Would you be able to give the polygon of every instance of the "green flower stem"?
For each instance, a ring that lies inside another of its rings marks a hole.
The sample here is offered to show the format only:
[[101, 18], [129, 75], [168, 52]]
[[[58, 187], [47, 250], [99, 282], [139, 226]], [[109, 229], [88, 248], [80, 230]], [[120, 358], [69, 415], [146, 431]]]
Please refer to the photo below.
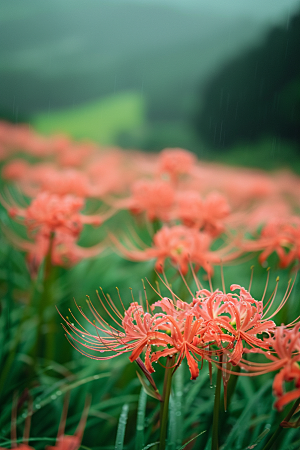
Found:
[[48, 324], [49, 326], [48, 332], [46, 336], [46, 344], [42, 334], [42, 329], [44, 324], [45, 318], [45, 311], [52, 303], [53, 298], [52, 291], [53, 271], [52, 260], [52, 255], [53, 239], [54, 235], [50, 236], [49, 249], [44, 261], [44, 272], [43, 279], [42, 294], [39, 300], [38, 315], [38, 320], [37, 335], [34, 352], [35, 367], [37, 364], [37, 359], [40, 354], [45, 352], [43, 350], [46, 346], [46, 355], [45, 355], [47, 359], [52, 359], [53, 353], [53, 336], [52, 323]]
[[[279, 423], [279, 425], [276, 430], [267, 443], [263, 448], [263, 450], [270, 450], [275, 442], [276, 442], [283, 429], [283, 428]], [[289, 422], [292, 417], [297, 410], [300, 405], [300, 396], [295, 402], [291, 409], [285, 418], [284, 421]]]
[[[214, 406], [213, 415], [212, 436], [212, 441], [211, 450], [218, 450], [219, 448], [218, 437], [219, 418], [220, 408], [220, 396], [221, 392], [222, 374], [222, 370], [219, 368], [217, 372], [217, 379], [215, 391], [215, 395]], [[221, 355], [219, 360], [221, 365], [222, 363], [222, 355]]]
[[175, 363], [175, 355], [171, 357], [167, 357], [167, 361], [166, 366], [164, 380], [162, 400], [161, 404], [160, 417], [160, 437], [159, 450], [165, 450], [166, 443], [167, 429], [168, 419], [169, 401], [171, 389], [171, 384], [173, 371], [173, 367]]

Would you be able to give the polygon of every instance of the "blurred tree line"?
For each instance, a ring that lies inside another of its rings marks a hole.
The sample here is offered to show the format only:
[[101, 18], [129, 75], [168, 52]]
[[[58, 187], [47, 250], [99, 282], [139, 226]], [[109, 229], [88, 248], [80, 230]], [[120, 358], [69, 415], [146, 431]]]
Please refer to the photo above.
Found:
[[245, 141], [250, 142], [256, 142], [270, 135], [299, 143], [300, 139], [300, 62], [299, 54], [300, 44], [300, 11], [283, 27], [275, 27], [270, 31], [263, 44], [239, 55], [234, 59], [227, 62], [217, 74], [209, 79], [204, 90], [201, 87], [201, 104], [195, 116], [195, 124], [197, 131], [206, 144], [215, 148], [224, 149]]

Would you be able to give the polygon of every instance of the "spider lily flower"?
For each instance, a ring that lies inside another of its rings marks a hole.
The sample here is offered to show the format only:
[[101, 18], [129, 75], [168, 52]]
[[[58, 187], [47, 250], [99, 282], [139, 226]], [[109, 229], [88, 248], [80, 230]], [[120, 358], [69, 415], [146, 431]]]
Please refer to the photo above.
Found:
[[170, 259], [173, 265], [179, 269], [182, 274], [186, 274], [190, 263], [194, 263], [196, 266], [204, 268], [208, 275], [212, 275], [213, 271], [213, 265], [221, 262], [221, 253], [211, 251], [210, 247], [213, 239], [206, 233], [180, 225], [170, 227], [165, 225], [153, 236], [153, 242], [152, 247], [141, 250], [130, 243], [126, 246], [120, 243], [112, 234], [111, 238], [119, 251], [127, 258], [134, 261], [146, 261], [152, 259], [156, 259], [155, 268], [158, 272], [162, 271], [166, 259]]
[[43, 234], [48, 234], [58, 232], [66, 233], [78, 238], [84, 224], [89, 223], [97, 226], [101, 224], [101, 218], [97, 216], [85, 216], [79, 212], [84, 206], [84, 199], [69, 195], [65, 196], [60, 196], [44, 192], [35, 197], [27, 208], [22, 208], [14, 206], [9, 209], [10, 216], [14, 218], [20, 218], [28, 230], [29, 234], [36, 232]]
[[171, 217], [171, 211], [175, 197], [175, 191], [172, 185], [168, 181], [160, 180], [137, 180], [132, 185], [131, 189], [132, 195], [128, 198], [115, 202], [115, 206], [121, 209], [127, 208], [134, 215], [145, 213], [148, 220], [153, 221], [157, 219], [164, 221], [169, 221]]
[[171, 335], [173, 342], [173, 347], [161, 351], [157, 351], [152, 354], [151, 363], [156, 361], [160, 358], [166, 356], [177, 355], [176, 367], [180, 364], [185, 356], [186, 358], [191, 375], [191, 379], [196, 379], [199, 374], [198, 360], [197, 356], [202, 359], [212, 360], [209, 357], [209, 353], [206, 348], [207, 346], [201, 338], [205, 331], [205, 327], [203, 327], [203, 322], [202, 318], [194, 320], [194, 315], [190, 313], [186, 315], [183, 330], [182, 332], [180, 324], [172, 316], [168, 316], [168, 324], [170, 325]]
[[[297, 323], [291, 330], [284, 327], [278, 327], [273, 336], [268, 340], [268, 344], [273, 348], [281, 362], [281, 369], [274, 379], [273, 386], [274, 395], [278, 398], [275, 404], [276, 409], [281, 409], [288, 403], [300, 397], [300, 323]], [[286, 393], [285, 394], [283, 386], [284, 382], [290, 382], [294, 381], [295, 385], [295, 389]], [[274, 360], [272, 353], [266, 353], [267, 358]]]
[[91, 191], [90, 195], [97, 198], [101, 198], [106, 197], [111, 194], [117, 194], [127, 192], [127, 188], [132, 182], [132, 169], [131, 165], [128, 167], [131, 162], [128, 165], [128, 155], [126, 155], [117, 148], [112, 148], [107, 151], [103, 151], [92, 159], [87, 165], [85, 169], [85, 173], [89, 180], [91, 185]]
[[36, 196], [40, 193], [45, 191], [49, 193], [63, 196], [64, 195], [72, 195], [84, 198], [89, 197], [91, 192], [92, 188], [87, 176], [79, 170], [74, 168], [59, 168], [52, 164], [46, 163], [39, 163], [29, 167], [25, 175], [19, 180], [19, 184], [23, 192], [32, 197]]
[[[186, 357], [192, 380], [199, 375], [199, 362], [216, 363], [215, 356], [224, 356], [224, 372], [232, 364], [245, 368], [244, 352], [268, 352], [270, 344], [265, 336], [271, 337], [277, 328], [271, 319], [286, 302], [290, 293], [289, 287], [278, 308], [267, 317], [275, 299], [276, 289], [264, 307], [265, 291], [261, 300], [254, 299], [246, 289], [238, 285], [231, 285], [231, 292], [218, 290], [214, 292], [199, 287], [196, 297], [190, 292], [192, 298], [190, 302], [185, 302], [178, 298], [168, 284], [164, 284], [172, 294], [172, 298], [163, 297], [155, 290], [160, 299], [149, 307], [146, 296], [147, 311], [140, 303], [133, 301], [126, 310], [120, 297], [123, 314], [109, 297], [104, 296], [106, 304], [98, 294], [100, 303], [110, 318], [106, 321], [89, 300], [88, 305], [93, 319], [87, 317], [82, 308], [78, 306], [79, 313], [89, 323], [88, 328], [82, 326], [72, 313], [73, 321], [68, 318], [64, 319], [66, 335], [73, 346], [84, 355], [96, 360], [104, 360], [113, 358], [125, 353], [130, 353], [129, 360], [133, 362], [144, 355], [145, 366], [149, 374], [154, 372], [153, 363], [167, 356], [175, 356], [174, 368], [178, 367]], [[277, 360], [275, 367], [279, 369], [280, 365]], [[264, 374], [265, 367], [258, 369]], [[249, 371], [255, 372], [256, 366]], [[94, 333], [89, 330], [92, 326]], [[236, 290], [240, 293], [232, 292]]]
[[259, 261], [263, 264], [267, 260], [268, 256], [274, 252], [276, 252], [279, 258], [281, 267], [286, 267], [293, 261], [299, 258], [300, 252], [300, 223], [299, 218], [290, 216], [290, 219], [280, 218], [271, 219], [263, 228], [258, 239], [253, 241], [246, 241], [241, 245], [245, 251], [262, 251], [259, 257]]
[[[197, 347], [199, 338], [193, 343], [202, 321], [201, 319], [197, 319], [192, 328], [192, 332], [188, 332], [193, 320], [193, 314], [185, 313], [184, 325], [178, 325], [177, 321], [172, 316], [162, 313], [145, 312], [142, 306], [136, 302], [132, 303], [122, 316], [111, 299], [106, 298], [108, 307], [100, 300], [111, 318], [115, 322], [114, 326], [108, 324], [97, 312], [93, 305], [88, 301], [89, 307], [95, 319], [94, 323], [84, 314], [80, 306], [78, 308], [82, 316], [94, 327], [96, 334], [92, 334], [77, 321], [76, 317], [72, 315], [76, 325], [68, 318], [64, 319], [66, 325], [63, 325], [68, 339], [73, 346], [82, 354], [96, 360], [104, 360], [116, 357], [124, 353], [131, 352], [129, 359], [133, 362], [139, 358], [143, 351], [145, 352], [145, 366], [149, 373], [155, 372], [151, 363], [164, 356], [174, 354], [178, 356], [176, 365], [180, 364], [182, 360], [186, 355], [192, 375], [195, 379], [198, 373], [196, 367], [197, 363], [190, 354], [203, 356], [207, 351]], [[89, 350], [108, 354], [104, 356], [96, 356], [86, 352]], [[152, 347], [166, 349], [155, 353]], [[78, 345], [82, 345], [83, 351]]]
[[227, 199], [221, 194], [217, 192], [212, 192], [207, 195], [205, 199], [202, 198], [197, 191], [182, 191], [177, 193], [176, 198], [176, 203], [173, 214], [175, 219], [180, 219], [184, 225], [191, 227], [195, 227], [204, 231], [213, 237], [219, 236], [225, 229], [226, 220], [230, 214], [230, 208]]
[[191, 173], [196, 163], [196, 156], [186, 150], [179, 148], [166, 148], [159, 154], [158, 161], [158, 174], [168, 174], [172, 182], [176, 183], [180, 176]]
[[[91, 142], [82, 142], [76, 143], [69, 141], [63, 135], [60, 141], [59, 137], [53, 143], [53, 152], [55, 153], [56, 159], [59, 165], [63, 167], [73, 168], [74, 167], [81, 167], [85, 162], [93, 157], [96, 153], [97, 148], [96, 145]], [[60, 149], [62, 145], [63, 149]]]
[[84, 205], [84, 199], [69, 195], [65, 196], [60, 196], [44, 192], [37, 195], [29, 206], [22, 208], [15, 204], [12, 206], [3, 199], [1, 200], [7, 208], [11, 217], [25, 226], [29, 237], [30, 241], [24, 240], [14, 235], [8, 231], [8, 234], [17, 247], [28, 252], [28, 259], [33, 271], [37, 268], [48, 253], [51, 252], [52, 264], [58, 264], [65, 263], [67, 258], [69, 263], [73, 263], [84, 257], [92, 256], [98, 253], [103, 249], [103, 245], [89, 248], [90, 249], [77, 246], [77, 241], [85, 224], [90, 224], [98, 227], [108, 216], [102, 215], [85, 215], [80, 212]]
[[[94, 327], [96, 334], [92, 334], [79, 323], [72, 314], [72, 316], [78, 325], [72, 324], [68, 318], [64, 319], [68, 327], [63, 326], [67, 334], [67, 338], [71, 338], [71, 344], [84, 355], [97, 360], [102, 360], [111, 359], [124, 353], [132, 352], [129, 358], [131, 362], [135, 361], [146, 348], [145, 363], [146, 368], [149, 372], [153, 372], [150, 362], [150, 357], [151, 345], [156, 345], [163, 346], [172, 345], [172, 339], [166, 334], [160, 331], [160, 327], [166, 319], [165, 315], [159, 314], [152, 314], [144, 311], [143, 307], [136, 302], [132, 303], [126, 311], [124, 308], [124, 316], [119, 312], [115, 304], [103, 294], [107, 303], [106, 307], [97, 291], [99, 300], [106, 311], [115, 324], [114, 326], [108, 324], [106, 320], [100, 316], [89, 300], [88, 305], [94, 318], [93, 322], [84, 314], [81, 307], [78, 308], [82, 316]], [[101, 356], [95, 356], [86, 352], [85, 349], [108, 354]], [[80, 344], [84, 349], [78, 348], [76, 344]]]
[[[264, 344], [261, 349], [252, 350], [251, 353], [261, 353], [271, 362], [260, 363], [256, 363], [252, 361], [244, 360], [242, 362], [241, 367], [252, 374], [261, 374], [279, 370], [279, 372], [275, 375], [273, 383], [273, 392], [277, 399], [274, 405], [279, 411], [287, 404], [300, 397], [300, 321], [292, 327], [280, 326], [273, 330], [272, 335], [264, 339]], [[285, 393], [284, 383], [294, 381], [295, 389]]]
[[238, 285], [231, 285], [231, 291], [240, 290], [240, 294], [224, 293], [221, 291], [217, 291], [210, 293], [205, 290], [200, 290], [193, 302], [197, 316], [201, 317], [207, 322], [209, 331], [207, 336], [211, 341], [215, 341], [219, 347], [223, 345], [223, 342], [228, 342], [224, 352], [229, 359], [229, 363], [236, 365], [240, 363], [244, 350], [245, 343], [252, 348], [263, 348], [267, 349], [268, 345], [259, 337], [263, 332], [269, 334], [275, 329], [276, 325], [272, 320], [264, 319], [263, 314], [263, 301], [258, 301], [254, 299], [246, 289]]

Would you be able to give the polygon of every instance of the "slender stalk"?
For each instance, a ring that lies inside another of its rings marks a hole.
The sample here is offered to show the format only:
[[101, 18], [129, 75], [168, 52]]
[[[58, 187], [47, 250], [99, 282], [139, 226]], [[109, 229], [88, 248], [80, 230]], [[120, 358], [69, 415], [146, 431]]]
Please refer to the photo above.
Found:
[[[219, 450], [218, 435], [219, 418], [220, 406], [221, 382], [222, 382], [222, 370], [218, 369], [217, 375], [217, 379], [215, 391], [215, 395], [214, 406], [213, 415], [212, 436], [212, 441], [211, 450]], [[220, 364], [222, 364], [222, 355], [220, 355]]]
[[172, 368], [175, 362], [175, 355], [171, 357], [167, 357], [167, 361], [166, 366], [164, 380], [162, 400], [161, 404], [160, 417], [160, 437], [159, 450], [165, 450], [166, 442], [167, 429], [168, 419], [169, 401], [171, 389], [171, 384], [173, 371]]
[[[38, 311], [38, 321], [36, 342], [35, 344], [34, 353], [35, 367], [37, 364], [37, 359], [41, 350], [45, 347], [45, 341], [42, 335], [42, 328], [44, 323], [45, 317], [45, 311], [48, 305], [51, 304], [52, 298], [52, 278], [51, 276], [53, 267], [51, 262], [52, 256], [52, 251], [54, 234], [50, 235], [49, 248], [46, 256], [44, 262], [43, 284], [42, 288], [41, 297], [39, 298]], [[48, 332], [46, 344], [46, 354], [49, 360], [50, 347], [52, 346], [49, 342], [49, 332]], [[51, 335], [51, 329], [50, 332]]]
[[[275, 442], [276, 442], [283, 429], [283, 427], [279, 424], [276, 430], [267, 443], [263, 448], [263, 450], [270, 450]], [[292, 417], [297, 410], [300, 405], [300, 396], [295, 402], [291, 409], [287, 415], [284, 420], [285, 422], [289, 422]]]

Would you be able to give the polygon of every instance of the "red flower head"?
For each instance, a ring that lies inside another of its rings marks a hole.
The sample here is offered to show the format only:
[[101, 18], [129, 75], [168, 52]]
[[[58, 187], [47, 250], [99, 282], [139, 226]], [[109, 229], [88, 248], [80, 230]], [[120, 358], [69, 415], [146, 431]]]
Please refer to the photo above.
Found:
[[186, 150], [179, 148], [166, 148], [159, 154], [158, 163], [158, 174], [168, 174], [173, 182], [177, 181], [180, 175], [187, 174], [191, 173], [194, 165], [196, 164], [196, 156]]
[[29, 237], [33, 241], [25, 241], [12, 235], [12, 239], [18, 247], [28, 252], [28, 257], [33, 273], [37, 268], [49, 251], [51, 251], [52, 263], [57, 264], [66, 263], [66, 256], [71, 264], [76, 262], [83, 257], [93, 255], [95, 249], [99, 253], [101, 249], [97, 246], [93, 248], [86, 248], [78, 247], [76, 243], [85, 224], [90, 224], [98, 227], [106, 217], [98, 215], [90, 216], [83, 215], [80, 211], [84, 205], [84, 199], [69, 195], [59, 196], [45, 192], [38, 195], [27, 208], [11, 207], [7, 204], [10, 215], [24, 225], [27, 229]]
[[182, 221], [184, 225], [193, 227], [193, 226], [206, 232], [213, 237], [220, 235], [225, 229], [225, 221], [230, 213], [230, 207], [225, 197], [217, 192], [211, 192], [204, 200], [197, 191], [183, 191], [177, 193], [176, 200], [176, 205], [174, 209], [174, 218]]
[[164, 221], [168, 221], [170, 218], [171, 209], [173, 205], [175, 194], [174, 189], [169, 182], [161, 180], [147, 181], [149, 180], [138, 180], [133, 183], [132, 188], [132, 194], [130, 198], [119, 201], [119, 208], [127, 208], [134, 214], [140, 214], [145, 212], [148, 220], [153, 221], [157, 219]]
[[136, 261], [145, 261], [151, 259], [156, 259], [155, 268], [157, 271], [161, 272], [163, 268], [165, 260], [169, 258], [174, 265], [184, 274], [186, 274], [190, 263], [195, 263], [198, 267], [202, 267], [210, 276], [213, 272], [213, 265], [221, 262], [218, 252], [213, 252], [209, 250], [212, 240], [208, 234], [180, 225], [171, 227], [164, 226], [154, 235], [152, 247], [141, 250], [131, 245], [127, 247], [123, 246], [113, 235], [111, 237], [119, 251], [129, 259]]

